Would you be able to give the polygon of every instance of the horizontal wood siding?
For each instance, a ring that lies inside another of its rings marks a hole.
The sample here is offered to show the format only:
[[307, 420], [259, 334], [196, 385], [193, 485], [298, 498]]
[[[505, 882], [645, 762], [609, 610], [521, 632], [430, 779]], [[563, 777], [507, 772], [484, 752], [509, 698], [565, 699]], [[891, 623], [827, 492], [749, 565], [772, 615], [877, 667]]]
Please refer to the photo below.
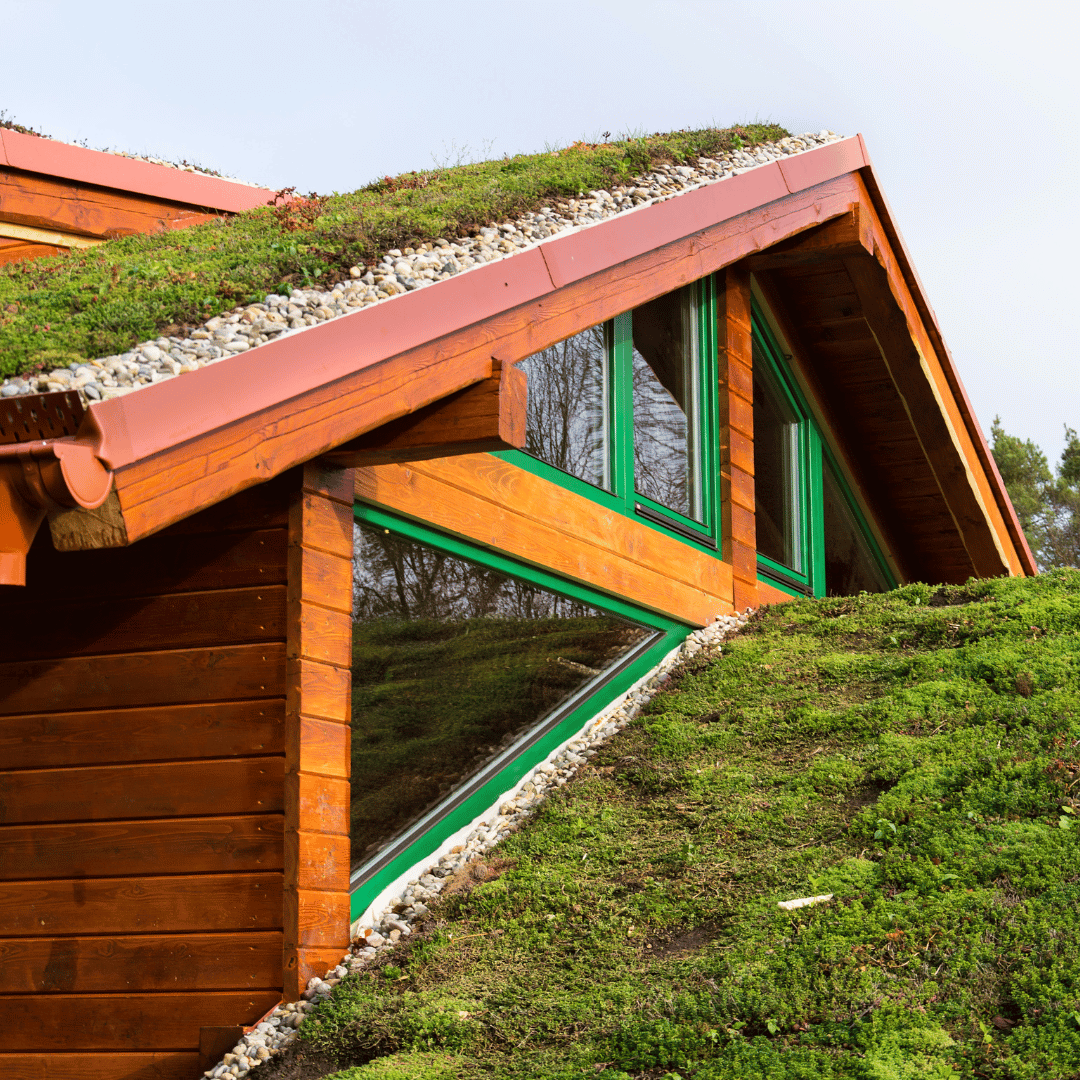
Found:
[[189, 1078], [198, 1075], [200, 1028], [252, 1023], [281, 998], [283, 983], [288, 597], [288, 493], [301, 477], [296, 471], [127, 548], [58, 554], [43, 529], [29, 558], [27, 588], [0, 590], [0, 1008], [19, 1032], [4, 1041], [0, 1074], [20, 1077]]

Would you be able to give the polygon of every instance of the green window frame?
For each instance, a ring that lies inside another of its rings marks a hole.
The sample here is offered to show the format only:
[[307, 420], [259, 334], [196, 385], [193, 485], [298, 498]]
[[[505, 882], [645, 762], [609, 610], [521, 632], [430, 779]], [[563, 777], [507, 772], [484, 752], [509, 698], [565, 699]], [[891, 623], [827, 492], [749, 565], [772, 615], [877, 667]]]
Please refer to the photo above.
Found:
[[860, 508], [836, 455], [823, 435], [822, 429], [798, 383], [755, 295], [752, 300], [751, 315], [755, 370], [762, 374], [790, 412], [797, 418], [797, 463], [793, 510], [797, 521], [798, 566], [790, 567], [758, 552], [757, 563], [758, 577], [791, 596], [826, 596], [824, 494], [824, 469], [829, 469], [877, 568], [890, 589], [898, 584]]
[[623, 694], [683, 641], [694, 627], [662, 616], [525, 563], [368, 504], [356, 503], [353, 510], [356, 520], [525, 581], [652, 629], [656, 634], [631, 654], [625, 663], [586, 686], [536, 728], [531, 742], [490, 775], [478, 774], [482, 782], [467, 781], [465, 794], [409, 841], [391, 844], [383, 864], [359, 881], [354, 873], [351, 883], [351, 919], [356, 920], [385, 888], [415, 865], [432, 855], [450, 836], [488, 810], [506, 792], [578, 732], [609, 703]]
[[603, 325], [607, 355], [607, 412], [605, 424], [608, 457], [605, 473], [609, 480], [609, 488], [595, 486], [520, 450], [500, 451], [496, 456], [649, 527], [700, 547], [718, 556], [720, 541], [717, 507], [718, 477], [718, 421], [716, 294], [712, 275], [691, 284], [695, 290], [695, 338], [698, 387], [697, 400], [687, 420], [697, 446], [699, 518], [691, 517], [635, 491], [634, 466], [633, 311], [624, 312]]

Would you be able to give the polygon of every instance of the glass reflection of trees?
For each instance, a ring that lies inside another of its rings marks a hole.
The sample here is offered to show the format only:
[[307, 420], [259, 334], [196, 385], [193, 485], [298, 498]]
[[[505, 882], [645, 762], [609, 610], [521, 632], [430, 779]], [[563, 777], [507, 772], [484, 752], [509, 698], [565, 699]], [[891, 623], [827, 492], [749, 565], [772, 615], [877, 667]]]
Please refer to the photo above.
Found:
[[608, 344], [604, 326], [595, 326], [520, 362], [528, 378], [527, 433], [526, 451], [544, 462], [596, 486], [610, 489], [609, 443], [607, 423]]
[[352, 847], [354, 868], [364, 863], [582, 687], [651, 635], [652, 631], [539, 587], [376, 528], [357, 525], [354, 567], [354, 605], [352, 747]]

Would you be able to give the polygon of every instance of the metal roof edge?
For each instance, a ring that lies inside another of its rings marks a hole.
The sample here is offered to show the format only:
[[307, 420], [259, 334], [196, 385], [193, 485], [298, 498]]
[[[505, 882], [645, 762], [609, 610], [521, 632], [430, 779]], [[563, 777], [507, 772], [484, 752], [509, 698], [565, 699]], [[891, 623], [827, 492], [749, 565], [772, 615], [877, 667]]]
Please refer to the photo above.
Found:
[[196, 172], [191, 172], [64, 143], [0, 128], [0, 146], [3, 152], [3, 164], [11, 168], [86, 183], [185, 204], [230, 212], [238, 212], [266, 204], [275, 193], [270, 190]]

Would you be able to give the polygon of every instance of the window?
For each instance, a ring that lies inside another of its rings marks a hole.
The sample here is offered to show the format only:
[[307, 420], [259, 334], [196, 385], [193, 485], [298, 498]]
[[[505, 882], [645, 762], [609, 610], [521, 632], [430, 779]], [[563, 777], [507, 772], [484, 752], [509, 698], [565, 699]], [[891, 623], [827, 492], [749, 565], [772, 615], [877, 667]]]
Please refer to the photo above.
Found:
[[472, 820], [672, 648], [688, 628], [378, 510], [357, 505], [354, 585], [351, 814], [353, 917], [358, 917], [381, 890]]
[[756, 526], [759, 577], [792, 595], [849, 595], [861, 591], [884, 591], [896, 585], [851, 493], [811, 411], [760, 308], [755, 302], [753, 309], [753, 402]]
[[710, 279], [683, 287], [520, 361], [529, 381], [526, 453], [509, 452], [513, 461], [647, 523], [716, 549], [714, 514], [715, 351], [713, 286]]

